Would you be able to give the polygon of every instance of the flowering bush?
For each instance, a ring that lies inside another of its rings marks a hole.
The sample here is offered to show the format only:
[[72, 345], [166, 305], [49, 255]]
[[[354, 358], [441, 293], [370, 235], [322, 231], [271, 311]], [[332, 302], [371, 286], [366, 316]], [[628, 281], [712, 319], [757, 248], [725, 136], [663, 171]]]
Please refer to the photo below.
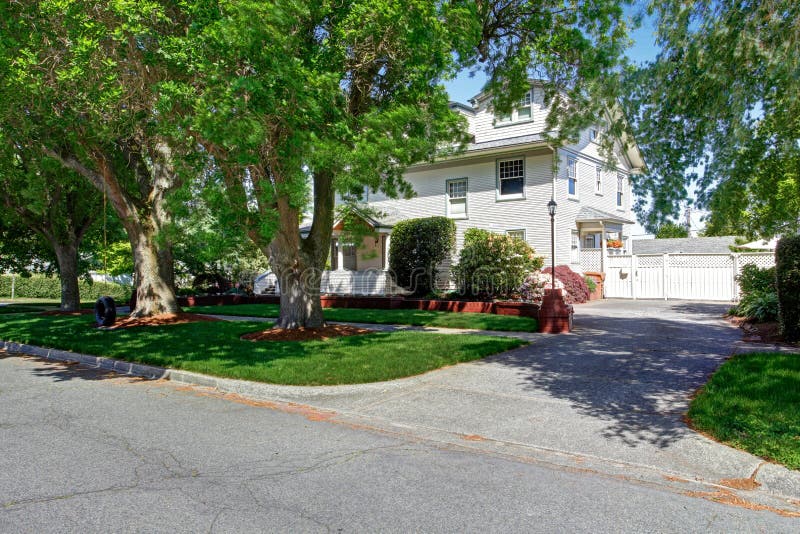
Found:
[[[544, 295], [546, 289], [550, 289], [552, 286], [551, 275], [537, 270], [528, 274], [518, 291], [523, 300], [540, 304]], [[560, 290], [564, 295], [564, 285], [557, 277], [556, 282], [556, 289]]]
[[479, 229], [473, 228], [466, 231], [464, 241], [458, 264], [452, 268], [458, 287], [464, 295], [475, 297], [490, 298], [510, 296], [520, 287], [528, 272], [541, 268], [543, 260], [524, 240], [506, 235], [497, 234]]
[[[573, 271], [566, 265], [558, 265], [555, 269], [556, 280], [562, 282], [567, 295], [566, 296], [567, 303], [583, 303], [588, 301], [589, 297], [589, 289], [583, 277]], [[552, 270], [548, 268], [543, 272], [548, 273]]]

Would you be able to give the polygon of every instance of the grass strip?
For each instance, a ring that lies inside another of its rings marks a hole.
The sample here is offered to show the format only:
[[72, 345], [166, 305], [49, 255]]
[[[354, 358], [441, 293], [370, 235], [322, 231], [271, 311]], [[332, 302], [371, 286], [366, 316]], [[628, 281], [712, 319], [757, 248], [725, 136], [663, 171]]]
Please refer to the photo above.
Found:
[[85, 317], [17, 315], [0, 320], [0, 339], [66, 350], [225, 377], [288, 385], [330, 385], [363, 383], [388, 380], [415, 375], [445, 366], [474, 360], [526, 344], [519, 339], [473, 335], [436, 334], [419, 332], [389, 332], [337, 338], [325, 341], [289, 342], [252, 342], [239, 339], [242, 334], [267, 328], [269, 324], [249, 322], [207, 322], [178, 325], [114, 330], [99, 330], [91, 326], [91, 320]]
[[768, 459], [773, 460], [793, 469], [800, 469], [800, 372], [800, 355], [774, 352], [761, 352], [736, 355], [721, 366], [693, 401], [688, 414], [695, 428], [709, 434], [720, 441]]
[[[536, 319], [528, 317], [507, 316], [481, 313], [467, 313], [398, 309], [325, 308], [324, 313], [326, 319], [332, 321], [377, 324], [389, 324], [500, 331], [533, 332], [538, 331], [538, 324]], [[277, 317], [279, 313], [279, 304], [242, 304], [225, 306], [198, 306], [183, 308], [187, 312], [224, 315], [259, 317]]]

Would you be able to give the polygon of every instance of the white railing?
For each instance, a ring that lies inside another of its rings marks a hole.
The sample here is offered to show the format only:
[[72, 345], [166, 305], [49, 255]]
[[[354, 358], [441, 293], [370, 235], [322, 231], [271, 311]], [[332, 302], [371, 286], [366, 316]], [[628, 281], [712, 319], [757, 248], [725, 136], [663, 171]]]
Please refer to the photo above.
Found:
[[740, 297], [736, 278], [744, 265], [753, 264], [763, 267], [770, 267], [774, 265], [774, 253], [733, 253], [731, 254], [653, 254], [610, 256], [605, 259], [605, 269], [604, 296], [611, 298], [645, 298], [735, 301]]
[[[387, 271], [374, 269], [361, 271], [323, 271], [320, 284], [320, 293], [325, 294], [352, 295], [367, 295], [376, 296], [398, 294], [400, 291]], [[272, 273], [267, 273], [255, 279], [254, 294], [280, 294], [280, 288], [276, 275]]]

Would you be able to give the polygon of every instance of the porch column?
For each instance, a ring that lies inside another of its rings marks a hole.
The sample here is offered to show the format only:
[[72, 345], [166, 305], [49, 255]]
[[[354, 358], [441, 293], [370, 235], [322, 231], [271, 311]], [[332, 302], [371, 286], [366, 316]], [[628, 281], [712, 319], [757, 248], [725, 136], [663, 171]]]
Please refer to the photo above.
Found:
[[386, 235], [384, 254], [384, 263], [385, 267], [384, 270], [387, 271], [390, 269], [389, 258], [389, 251], [390, 247], [391, 233]]
[[342, 245], [341, 241], [337, 240], [337, 271], [344, 271], [344, 255], [343, 250], [344, 246]]
[[600, 222], [601, 232], [601, 253], [600, 268], [601, 272], [605, 273], [605, 267], [607, 252], [607, 246], [605, 230], [604, 222], [602, 221]]

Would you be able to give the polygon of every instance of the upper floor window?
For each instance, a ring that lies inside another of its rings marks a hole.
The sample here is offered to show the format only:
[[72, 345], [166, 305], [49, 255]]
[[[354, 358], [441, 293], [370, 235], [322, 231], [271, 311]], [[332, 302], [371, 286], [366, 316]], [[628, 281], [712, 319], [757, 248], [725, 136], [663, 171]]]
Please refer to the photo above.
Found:
[[532, 117], [532, 94], [529, 90], [519, 101], [509, 114], [497, 115], [495, 121], [496, 125], [507, 124], [520, 121], [529, 121]]
[[597, 166], [595, 170], [596, 170], [595, 185], [595, 194], [603, 194], [603, 174], [601, 166]]
[[617, 186], [616, 203], [617, 207], [621, 209], [624, 208], [624, 188], [625, 176], [621, 173], [617, 175]]
[[455, 218], [467, 218], [467, 198], [468, 182], [467, 178], [446, 180], [447, 202], [447, 216]]
[[512, 230], [507, 230], [505, 234], [511, 237], [525, 241], [526, 235], [526, 233], [524, 229], [516, 229]]
[[578, 192], [577, 162], [577, 160], [573, 158], [569, 158], [568, 161], [567, 171], [568, 185], [568, 194], [571, 196], [577, 196]]
[[497, 186], [497, 190], [498, 198], [504, 197], [507, 198], [524, 198], [525, 164], [524, 158], [515, 158], [515, 159], [498, 160], [497, 175], [498, 175]]
[[599, 136], [599, 130], [596, 128], [591, 128], [589, 131], [589, 137], [590, 141], [597, 141], [597, 140]]

